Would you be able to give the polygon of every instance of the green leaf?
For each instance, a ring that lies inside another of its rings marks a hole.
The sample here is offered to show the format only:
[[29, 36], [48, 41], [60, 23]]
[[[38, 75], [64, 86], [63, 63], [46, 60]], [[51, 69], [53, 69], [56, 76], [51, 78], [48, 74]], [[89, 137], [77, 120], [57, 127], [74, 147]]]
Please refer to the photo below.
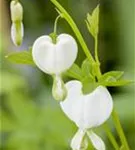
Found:
[[98, 33], [99, 28], [98, 30], [99, 20], [99, 4], [93, 11], [91, 16], [88, 12], [87, 17], [86, 24], [89, 31], [92, 35], [94, 37], [95, 37], [99, 34]]
[[91, 75], [92, 66], [88, 59], [85, 59], [83, 62], [81, 67], [83, 75], [86, 76], [87, 74], [87, 77], [90, 73]]
[[111, 71], [109, 72], [108, 72], [102, 75], [100, 79], [99, 78], [99, 82], [106, 81], [115, 81], [121, 78], [124, 73], [123, 71]]
[[82, 80], [83, 87], [82, 90], [84, 94], [87, 94], [91, 92], [97, 87], [97, 83], [95, 81], [94, 77], [90, 75], [86, 77]]
[[27, 51], [15, 52], [8, 55], [6, 57], [10, 62], [18, 64], [24, 64], [31, 65], [35, 65], [35, 64], [32, 57], [31, 50]]
[[122, 86], [127, 85], [133, 82], [134, 81], [128, 80], [120, 80], [116, 81], [105, 81], [100, 83], [99, 81], [99, 84], [105, 86], [111, 86], [109, 87], [113, 86], [111, 87], [115, 86], [113, 87], [118, 86]]
[[71, 68], [65, 73], [65, 75], [70, 77], [73, 78], [80, 80], [83, 78], [83, 75], [81, 70], [77, 64], [73, 64]]
[[83, 76], [87, 76], [92, 75], [93, 77], [97, 75], [97, 67], [98, 69], [97, 63], [95, 63], [91, 64], [89, 60], [86, 58], [83, 62], [81, 67], [83, 75]]

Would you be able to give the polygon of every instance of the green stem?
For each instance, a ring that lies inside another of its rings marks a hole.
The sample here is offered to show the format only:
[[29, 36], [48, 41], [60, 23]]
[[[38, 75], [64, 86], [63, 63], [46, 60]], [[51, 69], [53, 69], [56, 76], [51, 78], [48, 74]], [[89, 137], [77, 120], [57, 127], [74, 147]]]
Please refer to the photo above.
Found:
[[96, 62], [100, 64], [98, 56], [98, 36], [96, 36], [95, 39], [95, 58]]
[[130, 150], [130, 149], [127, 142], [126, 138], [124, 134], [124, 132], [121, 125], [118, 115], [115, 110], [113, 110], [112, 115], [113, 120], [115, 124], [116, 129], [119, 135], [121, 141], [125, 148], [125, 150]]
[[110, 130], [110, 129], [107, 123], [106, 122], [103, 126], [104, 129], [110, 141], [115, 149], [115, 150], [119, 150], [119, 144], [118, 146], [117, 142], [112, 133]]
[[84, 51], [84, 52], [88, 58], [89, 60], [92, 64], [95, 63], [95, 62], [86, 44], [77, 26], [71, 17], [63, 7], [55, 0], [51, 0], [52, 3], [58, 8], [61, 13], [61, 17], [63, 17], [69, 24], [73, 30], [73, 31], [75, 34], [81, 46]]
[[95, 56], [96, 64], [96, 68], [95, 66], [96, 70], [97, 78], [99, 79], [101, 76], [100, 63], [98, 55], [98, 35], [94, 38], [95, 40]]
[[[15, 4], [19, 2], [19, 0], [14, 0], [15, 1]], [[13, 1], [13, 0], [12, 0]]]
[[57, 28], [58, 20], [62, 17], [60, 15], [55, 19], [54, 28], [54, 34], [58, 35], [57, 34]]

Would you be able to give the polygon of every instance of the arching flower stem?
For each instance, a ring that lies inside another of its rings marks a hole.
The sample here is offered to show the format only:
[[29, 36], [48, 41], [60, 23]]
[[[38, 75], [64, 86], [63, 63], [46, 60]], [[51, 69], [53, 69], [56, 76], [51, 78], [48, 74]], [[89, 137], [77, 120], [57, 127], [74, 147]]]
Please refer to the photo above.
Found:
[[60, 16], [59, 14], [55, 20], [54, 25], [54, 34], [58, 35], [57, 34], [57, 27], [58, 21], [61, 17], [61, 14]]
[[115, 125], [117, 131], [120, 138], [121, 142], [124, 146], [125, 150], [130, 150], [129, 146], [126, 139], [123, 129], [121, 125], [120, 120], [116, 111], [114, 110], [113, 109], [112, 115], [113, 121]]
[[84, 51], [84, 52], [88, 58], [89, 60], [92, 64], [95, 63], [95, 62], [90, 52], [89, 51], [89, 50], [80, 32], [77, 26], [71, 17], [63, 7], [55, 0], [51, 0], [52, 3], [59, 9], [58, 13], [60, 13], [61, 17], [63, 17], [69, 24], [76, 36], [81, 46]]
[[[84, 39], [83, 38], [77, 26], [72, 18], [68, 13], [57, 1], [58, 0], [50, 0], [56, 7], [58, 9], [58, 13], [66, 20], [72, 29], [76, 36], [84, 52], [91, 64], [96, 64], [96, 63], [87, 46]], [[116, 112], [115, 111], [114, 109], [112, 115], [114, 123], [122, 143], [126, 149], [126, 150], [130, 150], [125, 136], [121, 125], [119, 119], [119, 118]], [[100, 74], [100, 75], [102, 74], [100, 69], [100, 65], [97, 65], [98, 69], [98, 71]], [[97, 40], [96, 41], [96, 45], [98, 45]], [[96, 50], [97, 52], [97, 48], [96, 46]], [[108, 132], [110, 132], [109, 130]]]
[[104, 123], [103, 127], [107, 135], [109, 140], [110, 140], [112, 144], [115, 149], [115, 150], [119, 150], [119, 146], [117, 142], [110, 129], [107, 123]]

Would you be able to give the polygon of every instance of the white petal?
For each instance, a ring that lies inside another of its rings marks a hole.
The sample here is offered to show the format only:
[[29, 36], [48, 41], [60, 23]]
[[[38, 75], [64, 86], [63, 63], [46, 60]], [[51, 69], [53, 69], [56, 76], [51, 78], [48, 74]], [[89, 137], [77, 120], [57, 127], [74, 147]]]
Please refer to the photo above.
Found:
[[92, 143], [92, 144], [96, 150], [105, 150], [105, 145], [102, 139], [93, 132], [91, 131], [87, 131], [87, 134], [90, 139]]
[[48, 36], [42, 36], [37, 39], [34, 43], [32, 52], [33, 58], [37, 66], [44, 72], [50, 74], [59, 74], [65, 71], [71, 67], [75, 60], [77, 56], [77, 52], [78, 50], [76, 42], [70, 35], [66, 34], [62, 34], [57, 37], [57, 43], [55, 44], [52, 43], [52, 39]]
[[71, 81], [67, 83], [66, 86], [68, 93], [66, 98], [64, 101], [60, 102], [61, 107], [64, 112], [71, 120], [75, 122], [78, 127], [82, 129], [87, 129], [98, 126], [105, 122], [109, 117], [112, 111], [113, 107], [112, 97], [106, 88], [102, 86], [97, 87], [93, 92], [87, 95], [83, 95], [82, 90], [81, 91], [82, 86], [81, 82], [77, 81]]
[[67, 83], [66, 84], [67, 91], [68, 93], [66, 99], [64, 101], [60, 102], [60, 105], [65, 114], [73, 121], [79, 126], [77, 127], [81, 127], [78, 125], [82, 124], [83, 116], [82, 117], [83, 112], [82, 105], [83, 105], [82, 96], [81, 90], [82, 86], [81, 82], [77, 81], [71, 81]]
[[10, 6], [11, 14], [11, 18], [13, 22], [20, 21], [22, 21], [23, 17], [23, 10], [22, 5], [18, 2], [17, 2], [14, 0], [12, 2], [11, 0]]
[[85, 128], [89, 128], [98, 126], [102, 124], [110, 117], [113, 107], [113, 101], [111, 96], [109, 92], [105, 87], [101, 86], [98, 87], [91, 93], [87, 95], [86, 94], [85, 103], [85, 109], [84, 118], [85, 122], [84, 126]]
[[86, 150], [88, 146], [88, 142], [85, 138], [84, 135], [85, 137], [86, 132], [80, 129], [79, 129], [73, 138], [71, 142], [71, 148], [74, 150]]
[[12, 24], [11, 29], [11, 38], [14, 44], [17, 46], [21, 45], [21, 44], [23, 40], [24, 32], [24, 28], [22, 22], [18, 25], [20, 26], [18, 28], [17, 26], [18, 24], [14, 23]]

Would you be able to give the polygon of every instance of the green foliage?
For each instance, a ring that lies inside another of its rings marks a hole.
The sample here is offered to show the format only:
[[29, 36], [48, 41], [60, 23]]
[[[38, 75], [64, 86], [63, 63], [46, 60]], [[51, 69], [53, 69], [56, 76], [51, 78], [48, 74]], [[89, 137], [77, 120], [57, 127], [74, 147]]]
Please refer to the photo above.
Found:
[[78, 65], [77, 64], [73, 64], [72, 67], [64, 74], [72, 78], [74, 78], [78, 80], [81, 80], [82, 78], [82, 74], [83, 76], [82, 71]]
[[[40, 150], [44, 149], [51, 150], [55, 150], [56, 148], [66, 150], [68, 146], [68, 138], [72, 136], [72, 132], [74, 128], [73, 124], [67, 119], [61, 111], [60, 109], [55, 103], [51, 104], [50, 101], [53, 102], [53, 100], [51, 99], [46, 98], [45, 100], [47, 101], [45, 105], [36, 104], [28, 94], [26, 89], [28, 88], [25, 80], [21, 76], [3, 72], [2, 76], [3, 82], [1, 91], [0, 96], [3, 96], [7, 98], [5, 99], [3, 98], [1, 102], [2, 106], [2, 109], [0, 109], [0, 116], [2, 120], [1, 122], [0, 131], [1, 141], [0, 145], [0, 149], [9, 150], [7, 149], [22, 150], [30, 150], [28, 149], [36, 150]], [[47, 90], [51, 88], [46, 88], [46, 92], [47, 95], [49, 95], [49, 91], [47, 91]], [[64, 132], [66, 127], [66, 130], [69, 132]], [[44, 96], [41, 98], [44, 99]], [[12, 82], [9, 81], [11, 80]]]
[[101, 75], [101, 76], [97, 81], [96, 76], [96, 74], [95, 69], [96, 71], [97, 67], [95, 64], [91, 64], [88, 59], [85, 59], [82, 64], [81, 69], [77, 64], [73, 64], [73, 65], [65, 74], [65, 75], [78, 80], [82, 82], [83, 86], [83, 90], [82, 88], [84, 94], [90, 93], [92, 91], [98, 86], [101, 85], [109, 87], [111, 86], [114, 87], [127, 85], [133, 82], [130, 80], [121, 79], [124, 73], [123, 71], [110, 71]]
[[121, 78], [124, 73], [123, 71], [110, 71], [108, 72], [103, 74], [99, 79], [100, 82], [105, 81], [115, 81]]
[[88, 59], [85, 59], [83, 62], [81, 67], [83, 75], [85, 76], [91, 74], [93, 74], [92, 69], [92, 65], [89, 61]]
[[105, 81], [100, 83], [99, 81], [100, 86], [101, 85], [110, 87], [123, 86], [133, 83], [133, 81], [129, 80], [118, 80], [116, 81]]
[[99, 4], [93, 11], [91, 15], [88, 13], [87, 16], [86, 24], [89, 32], [91, 33], [94, 38], [97, 36], [99, 31], [98, 32], [99, 28], [98, 29], [99, 21]]
[[30, 49], [26, 51], [16, 52], [12, 53], [6, 56], [6, 57], [9, 61], [13, 63], [20, 64], [33, 65], [31, 66], [35, 65], [32, 57], [31, 50], [32, 49]]

